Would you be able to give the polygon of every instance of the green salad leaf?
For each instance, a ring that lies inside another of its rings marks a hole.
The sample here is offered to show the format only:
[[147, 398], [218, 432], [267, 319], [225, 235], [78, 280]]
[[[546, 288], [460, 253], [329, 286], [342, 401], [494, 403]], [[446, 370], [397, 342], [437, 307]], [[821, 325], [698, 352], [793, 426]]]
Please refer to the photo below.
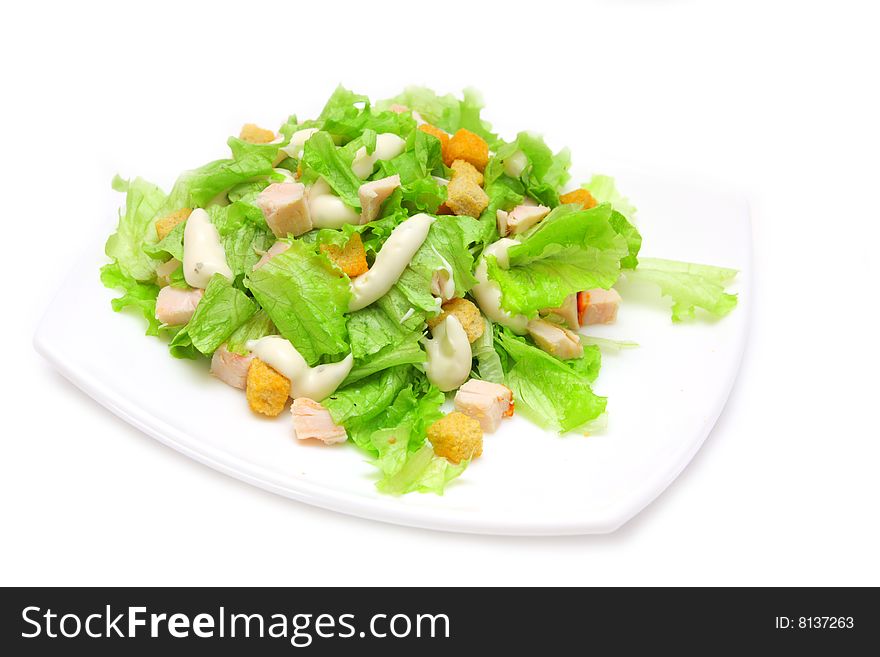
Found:
[[160, 324], [155, 315], [156, 301], [160, 288], [156, 285], [139, 281], [122, 271], [118, 261], [103, 266], [100, 275], [102, 283], [109, 288], [122, 290], [124, 294], [120, 297], [111, 300], [112, 310], [119, 312], [128, 307], [132, 307], [140, 311], [148, 323], [146, 334], [153, 336], [159, 335]]
[[159, 263], [144, 251], [144, 246], [154, 244], [158, 239], [154, 226], [154, 220], [166, 201], [166, 196], [158, 187], [140, 178], [128, 181], [116, 176], [113, 180], [113, 189], [126, 194], [125, 211], [120, 213], [117, 229], [108, 239], [105, 246], [105, 252], [118, 266], [121, 273], [137, 281], [153, 281], [156, 267]]
[[599, 203], [610, 203], [614, 209], [625, 217], [630, 222], [634, 220], [636, 212], [636, 208], [630, 203], [629, 199], [625, 197], [617, 190], [614, 178], [606, 175], [594, 175], [589, 183], [584, 184], [583, 188], [587, 189]]
[[716, 317], [722, 317], [730, 313], [737, 304], [737, 295], [725, 293], [725, 286], [738, 274], [737, 270], [706, 265], [654, 258], [642, 258], [637, 269], [627, 272], [626, 278], [631, 281], [652, 283], [660, 287], [661, 294], [673, 299], [672, 318], [675, 323], [695, 318], [695, 308], [700, 307]]
[[222, 274], [215, 274], [211, 279], [189, 322], [176, 334], [171, 343], [172, 351], [181, 351], [174, 348], [192, 346], [204, 355], [210, 355], [238, 328], [250, 319], [258, 310], [257, 306], [246, 294], [234, 287]]

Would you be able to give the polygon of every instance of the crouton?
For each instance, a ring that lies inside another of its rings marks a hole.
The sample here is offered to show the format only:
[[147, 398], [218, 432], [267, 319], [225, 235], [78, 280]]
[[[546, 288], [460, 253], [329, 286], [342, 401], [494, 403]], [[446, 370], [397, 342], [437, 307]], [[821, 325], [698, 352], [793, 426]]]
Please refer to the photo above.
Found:
[[598, 204], [596, 200], [588, 190], [582, 188], [560, 195], [560, 204], [570, 204], [574, 203], [582, 205], [584, 209], [589, 209], [594, 207]]
[[452, 174], [452, 179], [461, 178], [470, 179], [474, 181], [477, 185], [482, 186], [484, 182], [484, 175], [474, 167], [471, 163], [464, 160], [456, 160], [451, 164]]
[[574, 359], [582, 357], [584, 352], [579, 335], [568, 329], [542, 319], [533, 319], [528, 322], [527, 329], [529, 334], [540, 349], [562, 360]]
[[159, 240], [164, 239], [175, 227], [183, 222], [188, 218], [192, 211], [190, 208], [183, 208], [156, 220], [155, 225], [155, 229]]
[[252, 123], [248, 123], [243, 126], [240, 132], [239, 138], [244, 141], [253, 144], [266, 144], [275, 140], [276, 136], [274, 132], [270, 130], [262, 128]]
[[455, 214], [449, 206], [444, 202], [438, 208], [436, 214], [439, 215], [453, 215]]
[[455, 411], [432, 423], [427, 429], [427, 436], [432, 445], [436, 455], [443, 457], [456, 464], [463, 460], [476, 458], [482, 455], [483, 434], [479, 421], [463, 413]]
[[203, 289], [185, 289], [169, 286], [161, 287], [156, 300], [155, 313], [156, 318], [162, 323], [171, 326], [179, 326], [188, 323], [192, 317], [204, 293]]
[[456, 393], [454, 400], [456, 410], [465, 414], [475, 419], [479, 422], [484, 433], [493, 433], [498, 427], [502, 419], [513, 415], [514, 406], [512, 390], [503, 385], [471, 378]]
[[347, 433], [344, 427], [335, 424], [328, 410], [319, 403], [307, 397], [299, 397], [294, 400], [291, 407], [295, 437], [300, 440], [314, 439], [319, 440], [328, 445], [347, 441]]
[[446, 205], [457, 215], [466, 215], [478, 219], [489, 203], [489, 198], [485, 192], [473, 179], [460, 176], [450, 181], [447, 187], [447, 196]]
[[440, 141], [441, 147], [442, 158], [445, 163], [447, 160], [447, 151], [450, 139], [449, 135], [444, 131], [428, 123], [419, 125], [418, 129], [426, 133], [435, 137]]
[[597, 288], [580, 293], [581, 324], [585, 325], [614, 323], [616, 321], [618, 309], [621, 298], [619, 293], [613, 288], [608, 290]]
[[442, 305], [440, 314], [427, 320], [428, 326], [432, 329], [445, 319], [449, 315], [453, 315], [457, 318], [464, 329], [470, 343], [472, 343], [482, 335], [485, 328], [485, 324], [479, 310], [475, 304], [468, 300], [463, 298], [453, 298]]
[[233, 387], [244, 390], [246, 386], [248, 372], [253, 356], [249, 354], [243, 355], [229, 351], [224, 343], [214, 353], [211, 360], [210, 373], [222, 381]]
[[319, 247], [324, 254], [345, 272], [351, 279], [367, 272], [368, 268], [365, 249], [361, 237], [359, 233], [353, 233], [344, 247], [340, 247], [334, 244], [323, 244]]
[[464, 160], [470, 163], [480, 171], [484, 171], [489, 159], [489, 150], [487, 142], [479, 135], [462, 128], [457, 131], [450, 139], [444, 154], [444, 162], [448, 167], [456, 160]]
[[282, 375], [258, 358], [254, 358], [249, 367], [246, 382], [246, 396], [250, 407], [254, 412], [274, 417], [281, 413], [290, 395], [291, 387], [291, 381]]
[[294, 182], [272, 183], [262, 190], [257, 197], [255, 203], [262, 210], [268, 226], [276, 237], [282, 238], [291, 235], [298, 236], [312, 229], [312, 223], [308, 202], [305, 196], [305, 187], [302, 183]]

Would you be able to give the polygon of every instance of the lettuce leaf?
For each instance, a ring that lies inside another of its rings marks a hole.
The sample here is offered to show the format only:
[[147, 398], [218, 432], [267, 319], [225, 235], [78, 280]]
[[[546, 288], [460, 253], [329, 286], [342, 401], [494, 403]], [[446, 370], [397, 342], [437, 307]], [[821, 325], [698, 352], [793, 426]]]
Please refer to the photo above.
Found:
[[171, 343], [172, 351], [181, 351], [175, 348], [192, 346], [204, 355], [210, 355], [239, 327], [251, 318], [258, 310], [257, 306], [246, 294], [234, 287], [222, 274], [215, 274], [211, 279], [190, 321], [176, 334]]
[[[545, 205], [553, 208], [559, 204], [559, 191], [570, 178], [568, 171], [572, 162], [569, 149], [564, 149], [554, 154], [539, 135], [528, 132], [520, 132], [514, 141], [499, 146], [496, 153], [487, 165], [485, 173], [485, 183], [488, 187], [499, 181], [521, 194], [525, 193]], [[529, 162], [518, 179], [514, 180], [504, 173], [504, 161], [518, 151], [522, 151]]]
[[606, 407], [606, 398], [595, 395], [590, 385], [597, 375], [601, 362], [600, 350], [594, 346], [586, 348], [584, 358], [572, 361], [561, 361], [532, 345], [523, 338], [516, 336], [506, 328], [496, 329], [496, 344], [504, 353], [505, 384], [513, 391], [517, 413], [523, 414], [537, 425], [563, 432], [567, 432], [582, 426], [602, 414]]
[[245, 283], [277, 327], [281, 335], [293, 344], [310, 366], [317, 364], [324, 356], [334, 362], [349, 351], [345, 317], [350, 295], [348, 279], [340, 276], [326, 257], [316, 251], [316, 245], [293, 239], [288, 250], [272, 259], [245, 279]]
[[638, 254], [640, 250], [642, 242], [642, 236], [632, 223], [628, 221], [624, 215], [616, 210], [612, 210], [611, 216], [609, 222], [616, 232], [626, 240], [628, 253], [625, 257], [621, 258], [620, 264], [622, 269], [635, 269], [638, 264]]
[[226, 343], [226, 347], [228, 351], [242, 355], [246, 355], [250, 352], [246, 345], [250, 340], [257, 340], [263, 337], [271, 335], [277, 335], [277, 330], [267, 312], [261, 309], [257, 312], [249, 319], [238, 327], [227, 339]]
[[249, 275], [260, 258], [259, 252], [264, 252], [274, 243], [276, 239], [268, 227], [263, 214], [259, 208], [244, 201], [237, 201], [226, 206], [211, 208], [209, 212], [212, 222], [217, 227], [226, 256], [227, 263], [235, 276]]
[[652, 258], [643, 258], [636, 270], [626, 272], [627, 280], [653, 283], [660, 287], [661, 294], [672, 299], [672, 321], [679, 322], [695, 318], [695, 308], [700, 307], [716, 317], [723, 317], [733, 310], [737, 303], [737, 295], [725, 293], [725, 284], [729, 283], [737, 274], [737, 270], [706, 265]]
[[494, 331], [493, 324], [484, 317], [484, 332], [472, 345], [473, 356], [477, 360], [477, 364], [475, 376], [480, 379], [495, 383], [504, 383], [504, 373], [501, 360], [495, 348]]
[[205, 206], [220, 194], [241, 183], [248, 182], [255, 178], [274, 175], [272, 160], [257, 152], [250, 152], [237, 159], [221, 159], [210, 162], [196, 169], [184, 172], [176, 181], [164, 209], [169, 212], [185, 207], [193, 208]]
[[126, 194], [125, 211], [120, 213], [116, 232], [109, 237], [105, 246], [105, 254], [114, 260], [123, 275], [137, 281], [153, 281], [155, 274], [155, 268], [159, 263], [143, 251], [143, 246], [156, 243], [158, 239], [154, 227], [154, 220], [166, 201], [166, 196], [158, 187], [140, 178], [128, 181], [115, 176], [112, 183], [113, 189]]
[[594, 175], [589, 183], [584, 184], [582, 187], [588, 190], [599, 203], [610, 203], [614, 209], [625, 217], [630, 222], [634, 220], [636, 212], [636, 208], [632, 205], [628, 199], [618, 192], [614, 178], [606, 175]]
[[140, 282], [123, 272], [118, 262], [114, 262], [101, 267], [100, 277], [103, 284], [108, 288], [121, 290], [125, 293], [120, 297], [111, 300], [111, 307], [115, 312], [119, 312], [128, 307], [133, 307], [141, 312], [148, 323], [146, 335], [159, 336], [160, 322], [156, 319], [155, 312], [156, 300], [160, 289], [156, 284]]
[[422, 335], [420, 331], [414, 331], [400, 341], [386, 346], [366, 358], [356, 360], [352, 369], [342, 385], [353, 383], [382, 370], [401, 365], [425, 363], [426, 359], [425, 353], [421, 346], [420, 341]]
[[574, 205], [559, 206], [517, 245], [508, 249], [509, 269], [502, 269], [493, 256], [487, 257], [488, 275], [498, 283], [502, 292], [501, 307], [512, 313], [533, 316], [541, 309], [560, 306], [569, 294], [591, 288], [610, 288], [616, 281], [619, 275], [621, 259], [629, 253], [626, 240], [618, 234], [610, 224], [611, 206], [607, 204], [583, 211]]
[[161, 240], [152, 244], [144, 244], [143, 251], [151, 257], [163, 261], [167, 260], [169, 256], [173, 257], [180, 261], [183, 261], [183, 240], [186, 222], [185, 220], [176, 226]]
[[[457, 464], [451, 463], [446, 459], [435, 455], [432, 448], [426, 444], [421, 447], [417, 452], [410, 454], [398, 471], [385, 475], [377, 484], [377, 489], [381, 492], [393, 495], [400, 495], [412, 492], [443, 494], [446, 485], [461, 474], [469, 464], [469, 460], [464, 460]], [[395, 436], [400, 433], [397, 429], [381, 431], [376, 438], [377, 442], [390, 440], [385, 435]]]
[[413, 375], [413, 369], [409, 364], [386, 369], [353, 383], [339, 388], [331, 395], [323, 400], [322, 404], [327, 408], [336, 424], [345, 426], [355, 443], [365, 449], [372, 449], [367, 441], [357, 440], [355, 429], [384, 412], [395, 400], [399, 392], [411, 382]]
[[306, 142], [303, 153], [303, 163], [313, 172], [324, 179], [337, 195], [348, 205], [354, 208], [360, 208], [360, 202], [358, 191], [362, 181], [353, 172], [351, 166], [351, 159], [343, 158], [329, 133], [321, 131], [316, 133]]
[[386, 348], [392, 348], [404, 342], [415, 333], [420, 337], [426, 320], [427, 312], [414, 307], [401, 289], [396, 285], [376, 302], [351, 314], [348, 323], [348, 328], [351, 350], [356, 360], [363, 360]]

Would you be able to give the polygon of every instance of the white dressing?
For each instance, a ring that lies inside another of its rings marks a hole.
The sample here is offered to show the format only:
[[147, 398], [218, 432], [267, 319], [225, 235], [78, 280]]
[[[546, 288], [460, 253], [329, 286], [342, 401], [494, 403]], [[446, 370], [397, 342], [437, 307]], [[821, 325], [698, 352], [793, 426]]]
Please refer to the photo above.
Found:
[[353, 354], [336, 363], [326, 364], [310, 367], [302, 356], [288, 340], [278, 335], [265, 337], [247, 343], [247, 348], [257, 357], [291, 381], [291, 398], [307, 397], [318, 402], [331, 395], [348, 375], [353, 365]]
[[458, 318], [450, 314], [432, 329], [433, 338], [424, 340], [427, 356], [427, 361], [425, 369], [428, 380], [444, 392], [456, 389], [468, 379], [471, 369], [473, 356], [471, 346], [467, 335]]
[[431, 290], [433, 295], [437, 297], [443, 302], [450, 300], [455, 296], [455, 286], [454, 273], [452, 267], [448, 262], [436, 249], [432, 249], [440, 260], [442, 264], [440, 268], [433, 273]]
[[384, 160], [389, 160], [401, 154], [405, 148], [405, 140], [393, 133], [382, 133], [376, 136], [376, 146], [373, 154], [368, 154], [366, 147], [361, 147], [355, 154], [352, 164], [352, 171], [360, 178], [364, 179], [370, 176], [377, 161]]
[[379, 251], [372, 267], [365, 273], [354, 279], [351, 283], [352, 298], [349, 303], [349, 311], [351, 312], [364, 308], [386, 294], [398, 279], [426, 238], [435, 218], [423, 213], [419, 213], [405, 220], [394, 229]]
[[323, 178], [318, 178], [311, 186], [308, 191], [309, 214], [314, 228], [339, 228], [346, 224], [359, 224], [361, 218], [358, 212], [344, 203], [341, 198], [333, 194], [332, 190]]
[[515, 178], [519, 178], [528, 163], [527, 157], [523, 151], [517, 150], [510, 156], [504, 160], [504, 171], [506, 175]]
[[227, 278], [232, 279], [232, 272], [227, 263], [225, 252], [218, 231], [211, 221], [207, 212], [203, 209], [197, 208], [192, 211], [186, 222], [184, 233], [184, 256], [183, 263], [184, 277], [188, 285], [194, 288], [205, 288], [213, 275], [218, 272]]
[[274, 168], [275, 173], [282, 175], [285, 179], [281, 182], [298, 182], [292, 173], [292, 172], [286, 169], [282, 168]]
[[516, 240], [503, 238], [485, 248], [474, 273], [478, 282], [470, 291], [485, 315], [492, 321], [508, 327], [518, 334], [525, 334], [528, 322], [528, 318], [523, 315], [511, 315], [500, 307], [501, 293], [499, 286], [488, 278], [486, 256], [493, 255], [502, 269], [507, 269], [509, 265], [507, 250], [517, 244]]
[[312, 135], [319, 131], [317, 128], [306, 128], [297, 131], [292, 134], [288, 144], [280, 149], [290, 157], [300, 159], [302, 155], [305, 143]]

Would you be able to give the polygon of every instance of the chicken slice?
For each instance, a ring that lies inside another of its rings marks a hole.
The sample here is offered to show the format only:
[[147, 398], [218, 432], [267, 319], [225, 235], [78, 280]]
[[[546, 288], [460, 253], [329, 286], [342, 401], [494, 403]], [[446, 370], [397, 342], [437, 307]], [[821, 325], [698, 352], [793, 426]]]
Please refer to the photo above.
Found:
[[510, 417], [513, 413], [513, 395], [510, 389], [502, 385], [476, 379], [470, 379], [460, 387], [454, 398], [454, 402], [456, 410], [476, 419], [485, 433], [491, 433], [496, 430], [504, 417]]
[[527, 328], [529, 334], [540, 348], [550, 354], [564, 360], [582, 357], [584, 352], [579, 335], [570, 330], [541, 319], [529, 320]]
[[297, 236], [309, 231], [313, 227], [306, 198], [304, 185], [296, 182], [272, 183], [261, 191], [256, 200], [256, 205], [262, 210], [268, 225], [276, 237]]
[[242, 355], [229, 351], [224, 343], [215, 351], [212, 357], [210, 373], [222, 381], [233, 387], [245, 390], [248, 370], [253, 359], [252, 355]]
[[400, 186], [400, 176], [396, 173], [395, 175], [362, 184], [359, 188], [359, 196], [362, 208], [360, 224], [365, 224], [375, 219], [378, 215], [382, 205], [387, 198]]
[[156, 318], [164, 324], [171, 326], [185, 325], [191, 319], [204, 293], [202, 289], [185, 289], [169, 286], [160, 289], [156, 302]]
[[334, 423], [329, 411], [319, 403], [307, 397], [295, 398], [292, 404], [291, 410], [296, 438], [301, 440], [312, 439], [320, 440], [327, 445], [347, 441], [347, 434], [344, 428]]

